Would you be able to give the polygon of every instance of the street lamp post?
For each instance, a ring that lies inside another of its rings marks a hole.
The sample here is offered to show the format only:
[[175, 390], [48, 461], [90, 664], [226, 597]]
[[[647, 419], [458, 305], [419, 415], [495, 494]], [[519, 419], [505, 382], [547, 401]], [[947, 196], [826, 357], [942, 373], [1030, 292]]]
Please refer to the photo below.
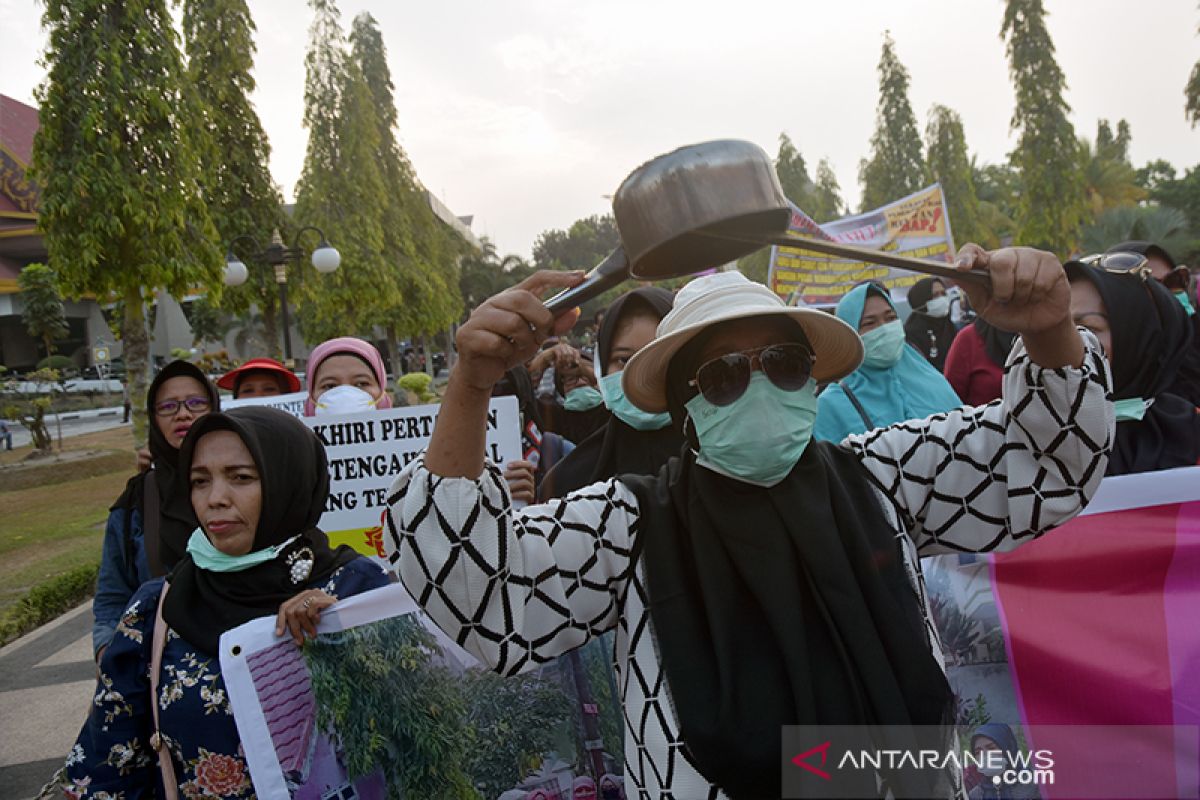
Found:
[[287, 267], [289, 263], [301, 260], [305, 254], [299, 247], [300, 236], [307, 231], [314, 231], [322, 238], [311, 256], [311, 262], [318, 272], [325, 274], [334, 272], [340, 264], [340, 253], [329, 244], [322, 230], [314, 226], [305, 226], [298, 231], [290, 248], [285, 246], [278, 229], [273, 230], [270, 244], [265, 248], [260, 248], [256, 239], [245, 233], [232, 240], [227, 248], [225, 282], [229, 286], [239, 286], [247, 280], [249, 273], [247, 267], [235, 254], [233, 248], [238, 242], [244, 240], [250, 243], [256, 251], [251, 258], [263, 260], [274, 269], [275, 280], [279, 288], [279, 292], [284, 349], [287, 367], [294, 367], [290, 336], [290, 322], [287, 293]]

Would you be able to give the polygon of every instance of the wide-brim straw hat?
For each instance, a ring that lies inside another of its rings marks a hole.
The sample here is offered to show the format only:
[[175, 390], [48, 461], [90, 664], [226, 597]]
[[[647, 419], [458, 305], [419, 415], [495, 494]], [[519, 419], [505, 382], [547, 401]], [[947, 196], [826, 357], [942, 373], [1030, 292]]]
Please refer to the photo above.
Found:
[[801, 326], [815, 354], [813, 378], [820, 382], [838, 380], [859, 368], [864, 352], [862, 342], [855, 329], [835, 316], [813, 308], [790, 307], [767, 287], [751, 281], [739, 272], [722, 272], [692, 280], [678, 292], [672, 311], [658, 324], [656, 339], [633, 355], [623, 371], [622, 386], [626, 397], [636, 406], [650, 414], [668, 411], [666, 387], [668, 367], [673, 357], [689, 342], [711, 326], [732, 320], [766, 316], [787, 317]]

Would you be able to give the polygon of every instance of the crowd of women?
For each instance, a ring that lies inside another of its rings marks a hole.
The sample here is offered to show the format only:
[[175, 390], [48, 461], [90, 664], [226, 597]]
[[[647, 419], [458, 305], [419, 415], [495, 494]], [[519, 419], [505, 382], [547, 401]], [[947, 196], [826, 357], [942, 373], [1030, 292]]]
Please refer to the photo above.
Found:
[[[429, 449], [400, 474], [392, 490], [385, 534], [388, 563], [435, 623], [484, 663], [506, 676], [534, 669], [608, 631], [615, 631], [613, 667], [625, 717], [625, 786], [610, 778], [603, 797], [780, 797], [780, 730], [784, 725], [883, 724], [949, 730], [954, 705], [920, 570], [922, 555], [1012, 549], [1073, 517], [1105, 476], [1196, 464], [1200, 457], [1200, 343], [1189, 282], [1162, 248], [1128, 242], [1106, 255], [1065, 264], [1038, 250], [962, 248], [955, 267], [990, 271], [991, 286], [964, 285], [963, 301], [977, 316], [960, 329], [951, 319], [946, 281], [926, 278], [910, 288], [905, 322], [886, 287], [868, 282], [847, 293], [834, 312], [785, 305], [773, 292], [733, 271], [696, 278], [677, 293], [642, 287], [619, 297], [604, 313], [590, 354], [566, 342], [575, 316], [552, 317], [539, 300], [547, 290], [577, 284], [579, 273], [540, 273], [481, 304], [457, 333], [458, 356]], [[147, 394], [150, 468], [132, 477], [110, 512], [94, 609], [98, 691], [62, 778], [71, 797], [248, 797], [253, 790], [216, 654], [221, 634], [255, 617], [276, 616], [278, 634], [302, 643], [329, 604], [388, 582], [384, 569], [346, 547], [332, 548], [318, 524], [330, 487], [323, 447], [302, 421], [270, 408], [220, 410], [220, 387], [239, 399], [299, 391], [302, 381], [280, 363], [260, 357], [211, 382], [196, 366], [177, 360], [158, 373]], [[305, 414], [367, 412], [392, 406], [383, 360], [369, 342], [341, 337], [316, 346], [307, 362]], [[952, 796], [962, 793], [961, 775], [883, 771], [844, 777], [861, 796]], [[517, 396], [524, 457], [501, 467], [484, 458], [485, 417], [491, 396]], [[915, 733], [888, 744], [916, 749], [944, 744]]]

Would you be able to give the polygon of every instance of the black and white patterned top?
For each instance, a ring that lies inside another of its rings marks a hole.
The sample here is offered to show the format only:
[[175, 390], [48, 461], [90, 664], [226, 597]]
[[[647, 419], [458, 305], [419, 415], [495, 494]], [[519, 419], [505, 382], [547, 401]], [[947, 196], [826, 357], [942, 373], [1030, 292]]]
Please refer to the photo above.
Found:
[[[657, 653], [642, 563], [630, 563], [639, 523], [637, 496], [616, 479], [596, 483], [555, 501], [514, 511], [500, 470], [490, 462], [477, 480], [433, 476], [418, 458], [398, 478], [390, 492], [386, 543], [389, 557], [410, 593], [447, 634], [500, 674], [511, 675], [536, 667], [616, 627], [614, 663], [624, 707], [626, 787], [636, 787], [639, 796], [672, 800], [725, 797], [687, 761]], [[940, 643], [928, 612], [919, 555], [1011, 549], [1074, 517], [1086, 504], [1103, 478], [1115, 423], [1107, 364], [1093, 335], [1083, 332], [1087, 352], [1081, 369], [1044, 369], [1030, 362], [1018, 340], [1005, 370], [1004, 399], [850, 437], [844, 442], [866, 466], [904, 554], [908, 574], [925, 611], [928, 645], [944, 669]]]

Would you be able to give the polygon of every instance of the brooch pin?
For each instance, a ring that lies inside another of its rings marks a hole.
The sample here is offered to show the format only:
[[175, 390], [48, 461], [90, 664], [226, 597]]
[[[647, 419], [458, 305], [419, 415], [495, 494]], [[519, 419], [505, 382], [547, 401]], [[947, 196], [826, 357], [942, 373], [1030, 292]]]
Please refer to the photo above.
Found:
[[314, 564], [314, 556], [311, 548], [305, 547], [288, 555], [287, 560], [289, 567], [291, 581], [295, 584], [299, 584], [305, 581], [311, 574]]

